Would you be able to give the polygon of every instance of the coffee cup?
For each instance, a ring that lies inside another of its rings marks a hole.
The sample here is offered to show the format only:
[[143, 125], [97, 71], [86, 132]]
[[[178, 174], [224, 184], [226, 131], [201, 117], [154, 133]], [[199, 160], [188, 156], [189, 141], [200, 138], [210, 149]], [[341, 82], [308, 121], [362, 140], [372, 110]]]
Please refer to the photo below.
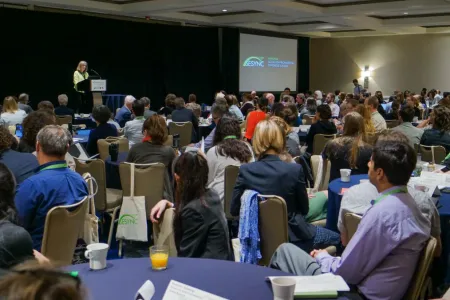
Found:
[[94, 243], [87, 246], [87, 250], [85, 252], [85, 257], [89, 259], [89, 263], [90, 269], [94, 270], [98, 270], [105, 269], [106, 267], [106, 260], [108, 252], [109, 246], [108, 244], [102, 243]]
[[350, 182], [351, 169], [340, 169], [341, 179], [342, 182]]
[[272, 284], [272, 288], [274, 296], [274, 300], [292, 300], [294, 297], [295, 288], [296, 282], [294, 279], [285, 277], [279, 277], [271, 280]]

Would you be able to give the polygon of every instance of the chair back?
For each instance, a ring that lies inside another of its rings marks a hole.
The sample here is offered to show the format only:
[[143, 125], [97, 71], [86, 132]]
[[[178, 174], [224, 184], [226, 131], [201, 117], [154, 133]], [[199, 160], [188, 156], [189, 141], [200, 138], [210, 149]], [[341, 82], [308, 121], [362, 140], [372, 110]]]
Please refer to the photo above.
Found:
[[95, 207], [96, 211], [106, 211], [107, 207], [106, 178], [105, 163], [104, 161], [99, 159], [87, 160], [82, 160], [78, 158], [74, 157], [75, 163], [75, 170], [78, 174], [82, 175], [88, 172], [95, 179], [98, 188], [97, 193], [94, 198]]
[[101, 139], [97, 141], [98, 148], [99, 152], [99, 158], [104, 161], [105, 160], [109, 157], [109, 145], [113, 143], [117, 143], [118, 145], [118, 149], [119, 153], [124, 152], [128, 152], [129, 150], [129, 143], [128, 139], [124, 138], [114, 137], [108, 137], [105, 139]]
[[260, 245], [262, 258], [259, 262], [260, 265], [268, 266], [271, 258], [278, 247], [282, 244], [288, 242], [288, 226], [287, 207], [283, 198], [273, 195], [259, 195], [257, 196], [263, 198], [259, 203], [259, 219]]
[[153, 241], [155, 246], [159, 246], [163, 245], [169, 247], [169, 256], [173, 257], [177, 257], [177, 251], [174, 238], [173, 223], [173, 219], [175, 214], [173, 208], [165, 210], [164, 214], [160, 217], [159, 223], [153, 223]]
[[65, 116], [56, 116], [56, 119], [57, 125], [61, 125], [59, 126], [66, 124], [72, 123], [72, 116], [68, 115], [63, 115]]
[[[311, 157], [311, 166], [314, 179], [315, 186], [318, 192], [319, 191], [327, 190], [330, 178], [331, 163], [329, 160], [325, 160], [320, 156], [322, 155], [314, 155], [312, 156]], [[320, 172], [319, 168], [320, 162], [322, 159], [322, 171]], [[321, 178], [319, 178], [319, 175], [321, 175]]]
[[338, 136], [335, 134], [327, 135], [321, 134], [318, 134], [314, 135], [313, 147], [313, 151], [312, 155], [321, 155], [322, 152], [326, 145], [328, 141], [335, 139]]
[[314, 116], [307, 115], [303, 115], [302, 120], [302, 124], [305, 125], [312, 125], [312, 124], [314, 117]]
[[[422, 145], [423, 144], [419, 145], [419, 149], [421, 154], [421, 159], [422, 161], [431, 162], [438, 164], [445, 160], [446, 154], [446, 149], [442, 146], [430, 146]], [[433, 154], [434, 156], [434, 162], [433, 159]]]
[[71, 265], [78, 237], [84, 229], [84, 224], [88, 210], [89, 198], [87, 196], [77, 203], [72, 205], [52, 207], [47, 214], [45, 224], [41, 253], [48, 258], [54, 263], [60, 265]]
[[[148, 219], [151, 209], [163, 198], [165, 170], [166, 168], [164, 164], [160, 163], [154, 163], [150, 164], [135, 164], [135, 177], [134, 196], [145, 196], [146, 200], [146, 215]], [[124, 197], [131, 195], [131, 165], [128, 163], [121, 163], [119, 167], [120, 180], [121, 182]]]
[[395, 127], [399, 125], [399, 121], [397, 120], [386, 120], [387, 129], [388, 128], [390, 129]]
[[423, 289], [426, 287], [425, 282], [428, 276], [430, 267], [432, 263], [437, 243], [436, 239], [431, 236], [425, 245], [422, 251], [417, 264], [415, 273], [414, 274], [409, 285], [408, 289], [404, 298], [406, 300], [417, 300], [422, 299], [421, 296], [423, 293]]
[[232, 215], [231, 217], [230, 211], [232, 196], [234, 188], [239, 172], [239, 167], [237, 166], [230, 165], [225, 168], [224, 179], [224, 208], [226, 216], [228, 220], [232, 220], [235, 219]]
[[362, 216], [354, 213], [346, 213], [344, 216], [344, 223], [345, 229], [346, 227], [348, 242], [356, 232], [359, 224], [362, 218]]
[[172, 147], [173, 145], [173, 135], [168, 135], [168, 139], [167, 140], [164, 144], [166, 146]]
[[190, 122], [179, 123], [177, 122], [171, 122], [169, 125], [169, 131], [170, 135], [172, 135], [179, 134], [180, 138], [180, 145], [178, 146], [183, 147], [189, 145], [191, 142], [192, 136], [193, 124]]

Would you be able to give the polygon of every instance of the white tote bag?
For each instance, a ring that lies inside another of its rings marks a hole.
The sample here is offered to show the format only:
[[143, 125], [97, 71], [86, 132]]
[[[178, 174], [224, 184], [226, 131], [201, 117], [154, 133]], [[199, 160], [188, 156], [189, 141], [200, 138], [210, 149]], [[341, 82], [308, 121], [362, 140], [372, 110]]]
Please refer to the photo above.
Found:
[[119, 218], [117, 231], [116, 235], [116, 239], [121, 240], [130, 240], [147, 242], [147, 225], [145, 201], [145, 196], [134, 196], [135, 174], [135, 164], [130, 164], [131, 168], [131, 178], [130, 197], [124, 195]]
[[[96, 195], [98, 190], [98, 186], [94, 178], [88, 173], [83, 176], [88, 185], [88, 199], [89, 203], [87, 212], [84, 223], [84, 226], [80, 237], [84, 240], [87, 245], [94, 243], [98, 243], [99, 241], [98, 227], [99, 221], [98, 217], [96, 215], [94, 200], [94, 196]], [[93, 185], [94, 181], [96, 188], [94, 193]]]

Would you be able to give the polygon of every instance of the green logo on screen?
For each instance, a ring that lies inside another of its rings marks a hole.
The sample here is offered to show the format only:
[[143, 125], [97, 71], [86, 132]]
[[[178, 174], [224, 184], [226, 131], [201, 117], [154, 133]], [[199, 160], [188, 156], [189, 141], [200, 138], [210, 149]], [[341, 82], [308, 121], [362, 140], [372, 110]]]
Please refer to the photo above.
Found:
[[118, 224], [123, 225], [137, 225], [137, 215], [123, 214], [119, 219]]
[[251, 56], [244, 61], [243, 66], [246, 67], [264, 67], [264, 57], [259, 57]]

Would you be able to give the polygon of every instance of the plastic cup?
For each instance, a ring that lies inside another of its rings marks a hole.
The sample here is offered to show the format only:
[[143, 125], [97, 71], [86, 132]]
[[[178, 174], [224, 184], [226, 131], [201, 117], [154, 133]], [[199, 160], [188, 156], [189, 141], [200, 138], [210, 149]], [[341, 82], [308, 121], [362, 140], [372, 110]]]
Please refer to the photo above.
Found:
[[150, 247], [150, 258], [152, 265], [152, 269], [157, 271], [161, 270], [165, 270], [167, 267], [169, 255], [169, 250], [167, 246], [154, 246]]

